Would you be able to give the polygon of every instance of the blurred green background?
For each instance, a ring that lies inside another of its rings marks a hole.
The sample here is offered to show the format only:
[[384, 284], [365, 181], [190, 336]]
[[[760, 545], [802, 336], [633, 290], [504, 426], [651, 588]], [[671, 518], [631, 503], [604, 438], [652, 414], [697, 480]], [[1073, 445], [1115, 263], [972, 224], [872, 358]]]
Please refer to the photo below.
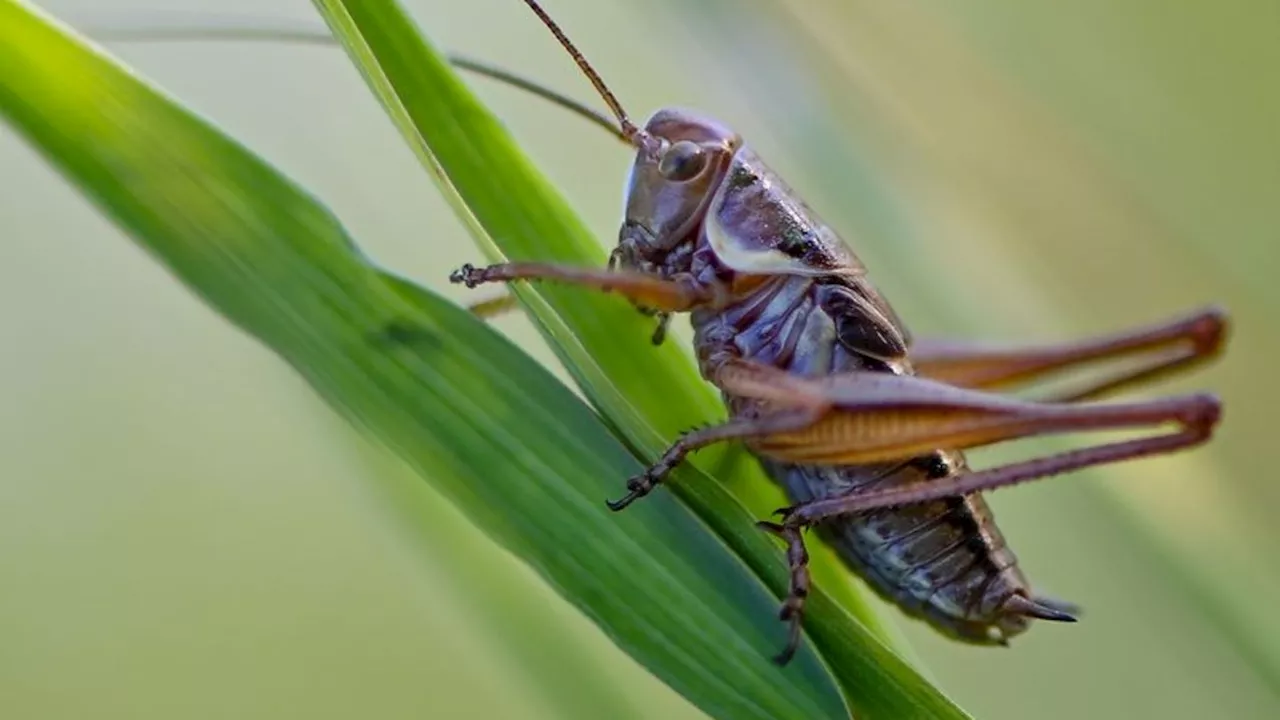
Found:
[[[1160, 320], [1212, 301], [1226, 305], [1236, 321], [1228, 356], [1210, 370], [1157, 389], [1213, 388], [1225, 398], [1226, 420], [1211, 448], [999, 493], [991, 501], [1027, 572], [1040, 587], [1086, 606], [1080, 625], [1038, 627], [1005, 651], [958, 646], [905, 619], [902, 623], [930, 674], [976, 718], [1276, 717], [1280, 712], [1280, 565], [1273, 556], [1280, 486], [1269, 476], [1280, 322], [1280, 161], [1279, 6], [1272, 0], [1212, 3], [1086, 0], [1074, 3], [827, 0], [548, 0], [548, 6], [637, 116], [669, 104], [701, 108], [737, 127], [854, 246], [916, 333], [1047, 341]], [[622, 718], [696, 717], [698, 713], [616, 650], [593, 628], [381, 451], [363, 444], [278, 361], [193, 300], [6, 131], [0, 135], [0, 282], [0, 709], [10, 718], [566, 717], [609, 706]], [[448, 294], [447, 270], [478, 255], [341, 51], [257, 44], [111, 45], [111, 50], [321, 195], [378, 261]], [[474, 83], [607, 243], [615, 234], [628, 150], [557, 109], [480, 80]], [[439, 45], [506, 66], [585, 100], [592, 96], [574, 68], [517, 0], [412, 0], [406, 4]], [[304, 0], [80, 0], [41, 3], [69, 22], [212, 15], [317, 21]], [[514, 316], [499, 324], [547, 363], [552, 359], [526, 321]], [[1015, 455], [1004, 449], [977, 455], [979, 463]]]

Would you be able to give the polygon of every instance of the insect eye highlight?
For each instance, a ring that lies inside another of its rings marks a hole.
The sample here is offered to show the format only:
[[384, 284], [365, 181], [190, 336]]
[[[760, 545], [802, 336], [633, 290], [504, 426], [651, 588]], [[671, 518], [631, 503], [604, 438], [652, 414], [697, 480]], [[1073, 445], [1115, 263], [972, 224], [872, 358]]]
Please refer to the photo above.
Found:
[[668, 148], [659, 161], [658, 169], [664, 178], [677, 182], [688, 181], [699, 175], [706, 165], [707, 160], [705, 151], [699, 144], [689, 141], [679, 141]]

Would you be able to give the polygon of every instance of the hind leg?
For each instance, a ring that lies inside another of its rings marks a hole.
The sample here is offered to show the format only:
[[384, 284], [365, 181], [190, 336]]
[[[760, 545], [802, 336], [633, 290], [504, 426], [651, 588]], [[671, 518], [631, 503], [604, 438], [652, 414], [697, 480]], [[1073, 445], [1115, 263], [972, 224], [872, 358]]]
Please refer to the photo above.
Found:
[[1207, 362], [1220, 354], [1227, 333], [1228, 321], [1225, 313], [1216, 308], [1207, 308], [1177, 320], [1105, 336], [1058, 344], [1033, 347], [995, 348], [968, 343], [922, 340], [910, 349], [910, 359], [920, 375], [958, 386], [993, 390], [1039, 381], [1052, 374], [1077, 370], [1100, 363], [1128, 360], [1132, 365], [1046, 399], [1062, 402], [1071, 402], [1102, 397], [1123, 389], [1165, 378]]

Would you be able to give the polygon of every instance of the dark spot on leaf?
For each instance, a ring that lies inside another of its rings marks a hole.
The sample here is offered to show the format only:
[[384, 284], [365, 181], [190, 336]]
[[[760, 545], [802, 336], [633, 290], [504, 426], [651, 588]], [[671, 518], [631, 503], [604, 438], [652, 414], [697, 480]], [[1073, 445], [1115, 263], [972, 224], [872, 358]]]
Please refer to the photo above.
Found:
[[379, 329], [370, 333], [370, 340], [376, 345], [385, 346], [421, 346], [438, 347], [440, 343], [439, 335], [422, 325], [403, 319], [394, 319]]

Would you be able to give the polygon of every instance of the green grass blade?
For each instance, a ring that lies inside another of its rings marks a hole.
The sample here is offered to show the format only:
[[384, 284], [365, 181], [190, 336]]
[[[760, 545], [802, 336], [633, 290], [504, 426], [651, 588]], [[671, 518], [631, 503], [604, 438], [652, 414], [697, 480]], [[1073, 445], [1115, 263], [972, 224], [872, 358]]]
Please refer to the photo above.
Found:
[[335, 409], [407, 461], [493, 538], [519, 555], [635, 658], [713, 717], [738, 718], [840, 717], [845, 713], [840, 695], [812, 652], [782, 672], [767, 661], [777, 639], [773, 624], [759, 622], [776, 608], [774, 597], [687, 510], [666, 496], [622, 517], [607, 513], [600, 501], [618, 478], [641, 468], [587, 407], [540, 366], [462, 309], [369, 267], [329, 211], [265, 163], [101, 54], [96, 53], [22, 3], [0, 0], [0, 113], [59, 170], [197, 295], [292, 366]]
[[[586, 265], [603, 265], [605, 254], [553, 188], [529, 162], [493, 116], [468, 91], [439, 54], [427, 45], [395, 2], [317, 0], [319, 8], [410, 145], [434, 175], [489, 258], [558, 260]], [[723, 410], [711, 389], [699, 379], [687, 356], [674, 346], [655, 348], [647, 342], [653, 326], [622, 301], [573, 289], [544, 286], [517, 290], [523, 303], [584, 391], [624, 437], [646, 457], [655, 457], [680, 429], [723, 417]], [[846, 583], [828, 555], [818, 560], [821, 588], [814, 598], [808, 633], [833, 670], [854, 709], [867, 716], [963, 717], [960, 711], [866, 627], [880, 626], [876, 611]], [[780, 595], [786, 584], [779, 550], [751, 526], [753, 519], [777, 508], [781, 495], [751, 462], [735, 467], [731, 493], [714, 475], [725, 455], [709, 451], [695, 462], [710, 475], [688, 468], [670, 486]]]

